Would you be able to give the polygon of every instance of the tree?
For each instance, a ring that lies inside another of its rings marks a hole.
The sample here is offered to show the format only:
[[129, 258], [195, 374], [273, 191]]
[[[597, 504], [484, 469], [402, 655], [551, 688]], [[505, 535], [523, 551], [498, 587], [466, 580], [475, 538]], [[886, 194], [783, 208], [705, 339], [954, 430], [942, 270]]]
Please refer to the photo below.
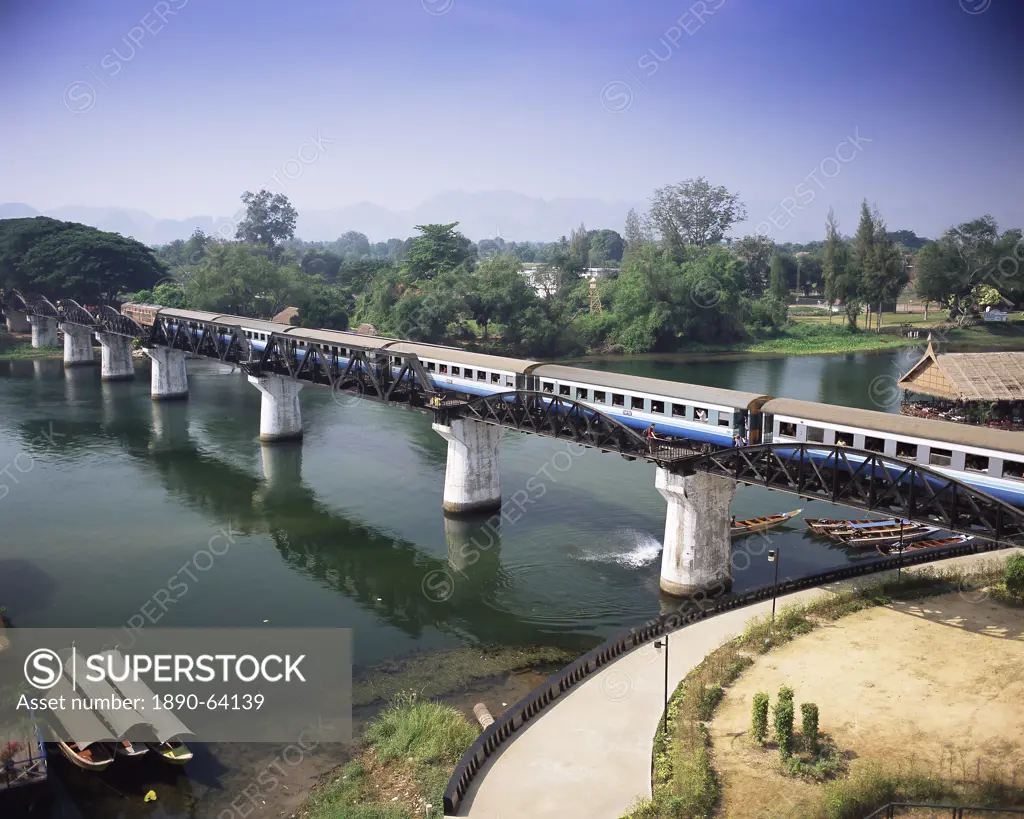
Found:
[[585, 224], [581, 223], [579, 227], [572, 232], [570, 243], [571, 251], [574, 256], [578, 258], [583, 269], [589, 268], [590, 240]]
[[745, 269], [745, 284], [748, 294], [754, 297], [758, 297], [763, 294], [769, 285], [769, 265], [776, 251], [776, 246], [773, 240], [766, 236], [757, 234], [746, 236], [732, 243], [731, 248], [744, 265]]
[[616, 262], [621, 262], [624, 249], [624, 242], [622, 237], [617, 231], [609, 229], [603, 229], [592, 232], [590, 239], [590, 250], [591, 260], [598, 260]]
[[412, 281], [431, 277], [448, 272], [468, 262], [473, 256], [470, 240], [461, 233], [455, 230], [459, 223], [416, 225], [420, 235], [412, 239], [410, 246], [404, 255], [402, 269]]
[[510, 254], [496, 254], [484, 261], [473, 274], [474, 281], [466, 302], [473, 316], [483, 331], [483, 341], [487, 341], [487, 328], [492, 320], [503, 325], [505, 341], [512, 346], [517, 345], [524, 331], [523, 316], [532, 308], [540, 308], [536, 294], [522, 274], [522, 265], [518, 258]]
[[841, 237], [839, 226], [834, 214], [834, 210], [830, 208], [826, 222], [826, 237], [823, 252], [823, 258], [822, 271], [825, 295], [829, 311], [829, 324], [832, 320], [832, 306], [844, 297], [844, 284], [846, 280], [847, 252], [845, 244]]
[[790, 288], [787, 280], [785, 267], [781, 254], [776, 254], [771, 258], [770, 269], [770, 289], [771, 295], [785, 303], [789, 302]]
[[[96, 304], [115, 299], [120, 294], [149, 288], [166, 275], [166, 271], [150, 248], [132, 239], [75, 223], [61, 223], [66, 227], [58, 232], [41, 233], [35, 226], [27, 226], [33, 241], [18, 258], [16, 249], [10, 259], [0, 263], [0, 268], [15, 267], [7, 285], [39, 293], [51, 299], [68, 298], [85, 303]], [[17, 234], [13, 239], [13, 247], [22, 247]]]
[[627, 215], [624, 231], [625, 249], [630, 250], [638, 250], [645, 242], [649, 241], [648, 231], [641, 220], [635, 209], [631, 208]]
[[342, 258], [349, 259], [358, 259], [367, 258], [373, 255], [371, 246], [366, 235], [357, 231], [347, 231], [337, 240], [331, 244], [331, 250]]
[[238, 225], [235, 238], [246, 243], [265, 246], [271, 249], [281, 241], [293, 238], [298, 214], [285, 194], [274, 194], [264, 188], [255, 194], [248, 191], [243, 192], [241, 200], [246, 210], [245, 217]]
[[287, 306], [299, 305], [308, 297], [301, 268], [295, 264], [278, 264], [254, 247], [244, 244], [230, 244], [212, 247], [205, 263], [193, 268], [186, 268], [184, 284], [189, 303], [196, 309], [246, 316], [269, 318]]
[[307, 298], [303, 300], [297, 305], [299, 309], [298, 325], [302, 327], [345, 331], [349, 328], [348, 317], [344, 309], [345, 297], [337, 288], [318, 286], [310, 290]]
[[812, 290], [820, 291], [823, 284], [823, 265], [821, 256], [817, 253], [807, 253], [797, 257], [799, 285], [805, 296], [809, 296]]
[[685, 245], [693, 245], [704, 248], [718, 243], [733, 224], [746, 218], [746, 210], [737, 193], [732, 193], [722, 186], [712, 187], [703, 176], [656, 189], [651, 200], [650, 219], [677, 258], [682, 258]]
[[915, 286], [917, 294], [921, 298], [946, 304], [950, 311], [950, 317], [961, 323], [974, 309], [973, 296], [978, 286], [984, 283], [994, 287], [1004, 296], [1014, 296], [1019, 293], [1020, 283], [1015, 275], [1007, 275], [1003, 269], [1003, 260], [1013, 261], [1015, 274], [1019, 257], [1020, 231], [1014, 230], [999, 235], [996, 222], [989, 214], [980, 218], [950, 228], [936, 241], [925, 245], [918, 253], [915, 262]]
[[914, 231], [908, 230], [899, 230], [886, 233], [887, 238], [895, 244], [901, 245], [911, 251], [919, 249], [929, 242], [927, 238], [918, 237]]

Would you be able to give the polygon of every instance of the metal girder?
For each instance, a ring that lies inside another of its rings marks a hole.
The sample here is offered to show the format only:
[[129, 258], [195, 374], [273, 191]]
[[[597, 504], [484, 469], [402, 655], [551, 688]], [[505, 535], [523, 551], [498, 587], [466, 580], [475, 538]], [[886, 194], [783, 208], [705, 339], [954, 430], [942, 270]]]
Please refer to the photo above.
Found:
[[352, 347], [350, 342], [346, 342], [347, 354], [335, 353], [333, 345], [311, 346], [320, 343], [273, 332], [268, 338], [264, 350], [240, 365], [246, 373], [255, 377], [274, 374], [329, 387], [336, 391], [346, 391], [388, 402], [401, 402], [422, 407], [435, 392], [419, 359], [410, 355], [402, 355], [403, 362], [397, 375], [392, 372], [391, 357], [385, 349]]
[[59, 319], [62, 324], [70, 324], [83, 326], [92, 328], [97, 326], [97, 322], [96, 318], [77, 302], [70, 299], [64, 299], [58, 303]]
[[214, 322], [188, 321], [158, 315], [145, 342], [146, 347], [163, 346], [183, 350], [192, 354], [214, 358], [224, 362], [229, 361], [238, 363], [246, 361], [251, 357], [253, 350], [241, 326]]
[[13, 290], [5, 296], [4, 306], [9, 309], [30, 314], [32, 313], [31, 300], [22, 295], [18, 290]]
[[616, 419], [566, 397], [532, 391], [516, 390], [464, 400], [445, 400], [436, 409], [440, 421], [444, 424], [454, 418], [465, 418], [552, 438], [566, 439], [578, 444], [620, 454], [631, 459], [644, 459], [659, 463], [673, 461], [699, 452], [699, 443], [646, 438]]
[[101, 332], [135, 338], [143, 338], [147, 335], [145, 330], [132, 319], [123, 315], [108, 305], [103, 305], [96, 311], [96, 329]]
[[685, 475], [704, 472], [730, 478], [744, 484], [760, 486], [846, 506], [893, 515], [897, 517], [984, 539], [1024, 545], [1024, 511], [956, 479], [927, 467], [879, 453], [845, 447], [813, 443], [777, 443], [741, 448], [727, 448], [677, 461], [670, 466], [673, 472]]
[[51, 303], [46, 297], [39, 295], [34, 295], [30, 303], [30, 311], [36, 316], [59, 319], [59, 312], [56, 306]]

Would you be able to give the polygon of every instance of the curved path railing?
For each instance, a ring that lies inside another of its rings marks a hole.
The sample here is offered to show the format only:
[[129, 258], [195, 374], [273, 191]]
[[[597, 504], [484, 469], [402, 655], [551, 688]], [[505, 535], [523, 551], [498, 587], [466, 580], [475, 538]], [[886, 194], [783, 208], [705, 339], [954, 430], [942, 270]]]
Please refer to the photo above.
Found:
[[847, 579], [950, 558], [999, 550], [1013, 544], [986, 541], [974, 541], [925, 552], [911, 552], [900, 556], [839, 568], [736, 595], [729, 595], [712, 602], [698, 596], [687, 599], [678, 610], [660, 616], [591, 650], [552, 676], [507, 710], [483, 731], [462, 757], [454, 770], [444, 794], [444, 815], [455, 815], [473, 782], [489, 758], [559, 698], [612, 661], [658, 637], [705, 619], [768, 599], [775, 589], [779, 595]]

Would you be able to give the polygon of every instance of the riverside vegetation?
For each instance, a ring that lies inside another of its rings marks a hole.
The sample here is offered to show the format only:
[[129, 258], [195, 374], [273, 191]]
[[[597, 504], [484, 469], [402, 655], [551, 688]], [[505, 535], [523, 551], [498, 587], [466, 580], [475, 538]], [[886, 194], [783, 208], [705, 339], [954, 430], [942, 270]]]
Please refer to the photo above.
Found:
[[[624, 819], [707, 819], [715, 814], [721, 797], [721, 782], [715, 767], [714, 750], [708, 726], [727, 689], [753, 664], [755, 658], [829, 623], [865, 609], [957, 591], [985, 591], [990, 598], [1009, 605], [1024, 606], [1024, 554], [1014, 554], [1002, 564], [971, 575], [954, 569], [905, 573], [900, 583], [888, 579], [853, 590], [842, 591], [805, 604], [783, 607], [772, 624], [768, 618], [754, 619], [741, 636], [713, 651], [685, 677], [669, 698], [667, 735], [660, 720], [654, 739], [653, 756], [652, 800], [642, 800]], [[813, 804], [799, 806], [797, 815], [809, 819], [858, 819], [891, 801], [952, 801], [994, 808], [1024, 801], [1024, 788], [964, 771], [961, 777], [935, 775], [914, 768], [892, 770], [867, 761], [847, 773], [846, 757], [819, 728], [817, 706], [802, 709], [802, 734], [794, 736], [793, 689], [784, 686], [777, 695], [773, 724], [769, 726], [769, 695], [760, 691], [752, 697], [749, 741], [756, 746], [778, 750], [778, 768], [788, 774], [823, 783]], [[774, 742], [767, 741], [770, 728], [774, 730]]]
[[[1024, 258], [1024, 240], [1019, 229], [1001, 231], [988, 215], [953, 227], [933, 242], [905, 230], [890, 231], [879, 211], [863, 203], [855, 236], [844, 238], [831, 212], [821, 241], [779, 245], [761, 234], [727, 239], [727, 233], [747, 216], [739, 195], [700, 177], [656, 189], [647, 214], [627, 213], [623, 232], [580, 226], [556, 242], [509, 242], [495, 237], [475, 244], [452, 223], [419, 225], [417, 236], [374, 243], [352, 230], [333, 242], [307, 242], [294, 237], [297, 213], [286, 196], [264, 190], [242, 194], [245, 215], [230, 237], [202, 233], [153, 249], [119, 235], [45, 217], [0, 220], [0, 287], [96, 304], [126, 299], [268, 319], [287, 306], [298, 307], [300, 325], [342, 330], [367, 323], [384, 335], [534, 357], [681, 351], [828, 352], [873, 349], [899, 342], [880, 333], [884, 310], [908, 290], [909, 270], [914, 269], [913, 294], [944, 309], [944, 317], [958, 327], [986, 306], [1016, 302], [1024, 291], [1017, 267]], [[829, 305], [826, 324], [788, 311], [794, 294], [813, 294]], [[843, 327], [833, 326], [833, 304], [841, 304]], [[1017, 328], [1004, 328], [998, 336], [1007, 344]], [[998, 335], [986, 328], [974, 336]]]

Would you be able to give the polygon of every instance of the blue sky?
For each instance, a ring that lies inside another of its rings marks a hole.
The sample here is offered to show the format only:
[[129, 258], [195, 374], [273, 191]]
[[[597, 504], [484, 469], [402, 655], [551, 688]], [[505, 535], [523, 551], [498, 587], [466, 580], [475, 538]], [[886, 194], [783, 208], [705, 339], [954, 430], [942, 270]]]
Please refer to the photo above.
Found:
[[741, 193], [751, 220], [781, 241], [817, 238], [830, 204], [851, 233], [861, 198], [876, 202], [891, 226], [933, 235], [953, 223], [991, 212], [1004, 227], [1024, 226], [1021, 84], [1024, 74], [1024, 5], [1017, 0], [715, 0], [669, 3], [652, 0], [247, 0], [6, 0], [0, 11], [0, 80], [6, 112], [0, 136], [0, 202], [23, 201], [41, 209], [67, 205], [117, 205], [171, 218], [235, 212], [241, 190], [272, 186], [288, 194], [297, 208], [326, 209], [368, 200], [389, 208], [408, 208], [444, 190], [510, 190], [534, 196], [644, 201], [657, 186], [700, 175]]

